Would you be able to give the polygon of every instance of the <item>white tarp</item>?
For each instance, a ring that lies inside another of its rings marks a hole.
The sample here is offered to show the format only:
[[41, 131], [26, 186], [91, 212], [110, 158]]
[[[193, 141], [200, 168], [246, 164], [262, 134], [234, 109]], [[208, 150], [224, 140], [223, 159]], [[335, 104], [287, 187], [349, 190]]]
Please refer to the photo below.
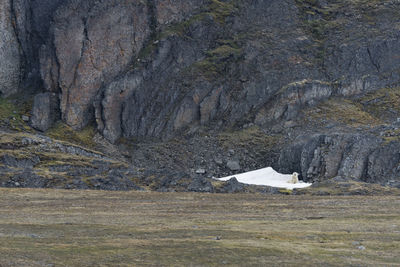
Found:
[[303, 188], [308, 187], [312, 185], [311, 183], [306, 183], [300, 180], [299, 183], [294, 184], [290, 182], [292, 178], [292, 174], [283, 174], [279, 173], [269, 166], [268, 168], [265, 168], [257, 170], [225, 177], [221, 178], [215, 178], [218, 180], [223, 181], [227, 181], [234, 177], [240, 182], [246, 184], [257, 185], [261, 185], [288, 189]]

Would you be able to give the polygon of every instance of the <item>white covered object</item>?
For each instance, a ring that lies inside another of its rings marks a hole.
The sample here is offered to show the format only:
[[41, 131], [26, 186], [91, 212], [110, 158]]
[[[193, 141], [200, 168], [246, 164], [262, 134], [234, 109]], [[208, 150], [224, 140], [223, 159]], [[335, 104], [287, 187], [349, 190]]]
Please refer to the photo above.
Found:
[[303, 188], [308, 187], [312, 185], [311, 183], [306, 183], [302, 181], [298, 181], [300, 182], [295, 184], [290, 183], [292, 178], [292, 174], [281, 174], [276, 171], [273, 168], [270, 167], [257, 170], [225, 177], [221, 178], [215, 178], [218, 180], [223, 181], [227, 181], [234, 177], [240, 182], [246, 184], [257, 185], [261, 185], [288, 189]]

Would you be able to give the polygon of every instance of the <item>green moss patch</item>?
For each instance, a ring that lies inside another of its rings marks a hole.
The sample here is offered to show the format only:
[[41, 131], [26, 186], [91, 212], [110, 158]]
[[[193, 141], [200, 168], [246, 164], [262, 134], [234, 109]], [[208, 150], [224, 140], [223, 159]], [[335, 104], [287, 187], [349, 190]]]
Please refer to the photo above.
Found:
[[14, 111], [16, 111], [16, 107], [9, 101], [6, 99], [0, 97], [0, 119], [2, 120], [7, 119], [15, 115]]
[[21, 132], [22, 131], [31, 131], [31, 129], [27, 123], [22, 120], [22, 115], [29, 115], [32, 105], [31, 101], [26, 101], [16, 104], [15, 105], [11, 99], [7, 99], [0, 97], [0, 126], [8, 128], [12, 130]]
[[233, 40], [219, 40], [220, 45], [206, 53], [206, 57], [202, 60], [195, 63], [192, 67], [192, 71], [198, 74], [202, 74], [204, 77], [212, 79], [226, 72], [228, 66], [234, 62], [239, 61], [243, 53], [241, 48], [237, 41]]
[[137, 58], [141, 60], [145, 59], [153, 53], [157, 49], [159, 40], [164, 39], [172, 35], [177, 35], [181, 37], [191, 38], [185, 35], [185, 33], [187, 30], [193, 23], [201, 21], [207, 17], [207, 16], [211, 16], [216, 22], [222, 25], [226, 23], [225, 22], [226, 18], [233, 15], [238, 9], [238, 0], [225, 1], [215, 0], [210, 0], [207, 5], [203, 8], [196, 14], [183, 21], [176, 23], [171, 24], [161, 31], [156, 32], [156, 29], [152, 29], [155, 31], [145, 47], [140, 51]]
[[48, 130], [46, 133], [49, 137], [60, 140], [69, 142], [75, 144], [90, 148], [95, 148], [96, 144], [93, 140], [96, 133], [96, 130], [94, 126], [90, 125], [79, 131], [74, 130], [70, 127], [64, 123], [58, 122], [55, 126]]
[[225, 23], [226, 18], [234, 13], [236, 9], [234, 1], [229, 1], [211, 0], [207, 10], [214, 18], [217, 22], [221, 23]]

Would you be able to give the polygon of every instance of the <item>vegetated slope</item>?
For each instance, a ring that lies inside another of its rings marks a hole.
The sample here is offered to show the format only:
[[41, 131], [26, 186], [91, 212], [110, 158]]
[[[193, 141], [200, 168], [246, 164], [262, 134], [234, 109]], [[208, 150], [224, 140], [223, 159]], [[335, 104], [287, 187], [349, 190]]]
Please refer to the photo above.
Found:
[[48, 187], [55, 188], [78, 189], [128, 190], [137, 190], [142, 189], [133, 182], [134, 170], [125, 162], [112, 159], [99, 152], [87, 149], [67, 142], [54, 140], [46, 136], [24, 133], [13, 133], [5, 132], [0, 130], [0, 185], [4, 187], [20, 187], [41, 188]]
[[[77, 131], [93, 127], [110, 142], [107, 146], [120, 150], [138, 171], [137, 178], [154, 189], [165, 190], [182, 186], [187, 189], [192, 182], [210, 192], [210, 182], [203, 179], [267, 166], [271, 166], [287, 174], [297, 170], [306, 181], [321, 182], [335, 177], [336, 182], [351, 179], [394, 186], [400, 186], [400, 159], [398, 155], [400, 55], [400, 7], [398, 1], [337, 0], [333, 1], [285, 0], [255, 1], [240, 0], [168, 1], [157, 0], [141, 1], [57, 1], [51, 4], [46, 1], [35, 2], [15, 0], [5, 8], [14, 24], [5, 19], [0, 25], [20, 44], [20, 53], [15, 58], [23, 67], [12, 70], [4, 68], [5, 72], [20, 76], [20, 82], [11, 89], [1, 87], [2, 94], [9, 95], [18, 86], [22, 95], [29, 81], [44, 90], [34, 98], [31, 125], [45, 132], [59, 119]], [[15, 54], [9, 44], [3, 50], [8, 57]], [[230, 168], [232, 160], [240, 164], [239, 168]], [[24, 34], [28, 28], [36, 28], [29, 35]], [[34, 37], [34, 50], [28, 43]]]

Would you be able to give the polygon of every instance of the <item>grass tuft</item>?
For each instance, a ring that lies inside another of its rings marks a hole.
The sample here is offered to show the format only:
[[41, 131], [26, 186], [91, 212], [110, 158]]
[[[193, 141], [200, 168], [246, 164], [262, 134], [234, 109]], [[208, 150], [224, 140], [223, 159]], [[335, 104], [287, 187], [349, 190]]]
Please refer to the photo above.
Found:
[[46, 133], [49, 137], [59, 140], [66, 141], [75, 144], [90, 148], [94, 148], [97, 144], [92, 140], [96, 133], [96, 130], [92, 124], [79, 131], [74, 130], [66, 124], [61, 122], [57, 122], [55, 126], [48, 130]]

